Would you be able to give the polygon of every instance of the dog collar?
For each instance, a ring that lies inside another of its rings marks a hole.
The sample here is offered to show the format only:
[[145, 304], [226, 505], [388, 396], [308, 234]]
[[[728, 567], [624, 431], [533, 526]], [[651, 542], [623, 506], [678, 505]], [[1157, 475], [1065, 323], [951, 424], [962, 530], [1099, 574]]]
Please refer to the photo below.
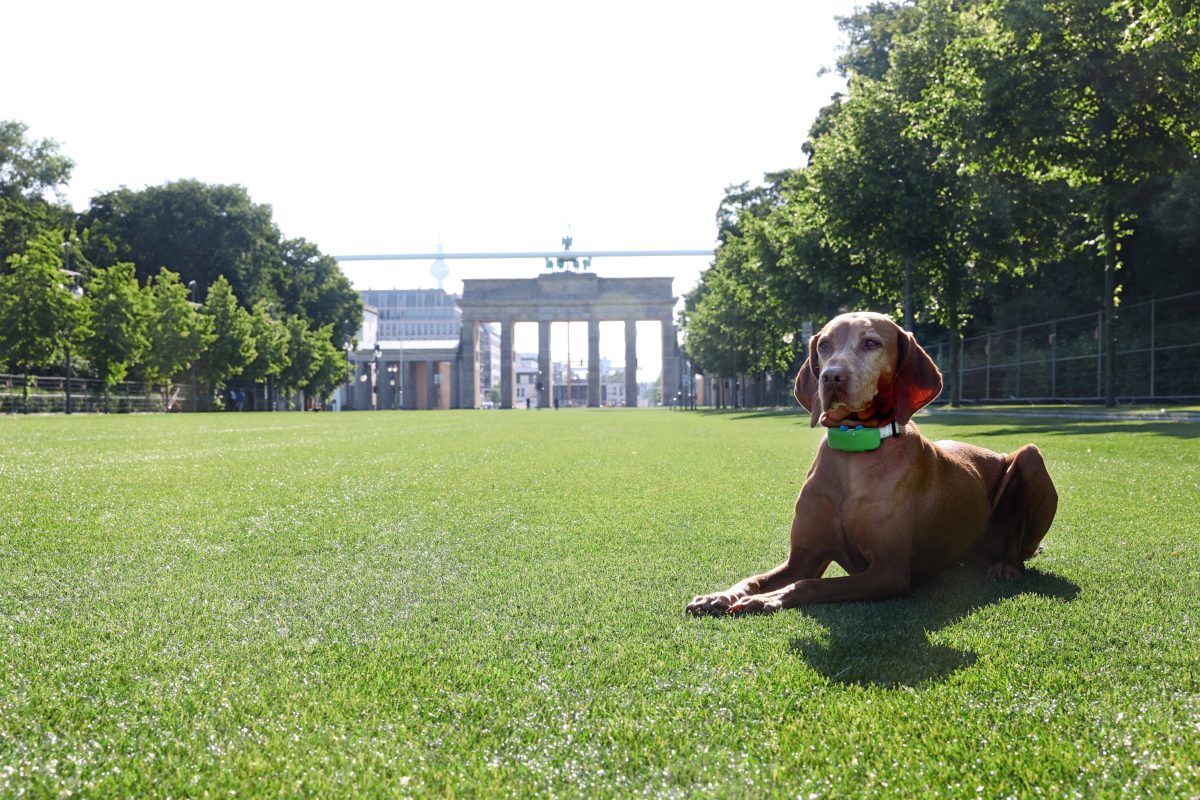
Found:
[[881, 428], [867, 428], [861, 425], [851, 428], [846, 425], [827, 429], [827, 442], [832, 449], [849, 452], [862, 452], [874, 450], [879, 448], [883, 439], [900, 434], [901, 428], [893, 421]]

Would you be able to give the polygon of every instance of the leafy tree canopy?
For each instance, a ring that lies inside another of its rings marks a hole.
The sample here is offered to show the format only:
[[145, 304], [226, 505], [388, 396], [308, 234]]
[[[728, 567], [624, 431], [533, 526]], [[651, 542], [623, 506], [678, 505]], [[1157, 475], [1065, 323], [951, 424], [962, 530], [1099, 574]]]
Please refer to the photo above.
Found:
[[146, 379], [151, 383], [167, 385], [177, 376], [194, 364], [216, 337], [212, 317], [200, 314], [190, 301], [188, 288], [181, 281], [178, 275], [164, 268], [142, 289], [147, 310], [147, 338], [149, 343], [142, 364]]
[[51, 139], [32, 140], [27, 137], [27, 126], [20, 122], [0, 120], [0, 273], [10, 256], [24, 252], [31, 241], [48, 229], [69, 229], [71, 212], [58, 195], [69, 179], [74, 163], [59, 152], [59, 144]]
[[239, 375], [257, 357], [250, 314], [240, 306], [228, 281], [219, 275], [209, 289], [200, 313], [210, 319], [214, 338], [199, 360], [199, 368], [205, 382], [217, 389], [230, 378]]
[[83, 302], [89, 326], [88, 334], [82, 341], [82, 352], [90, 361], [93, 371], [107, 388], [124, 379], [130, 366], [142, 357], [150, 343], [147, 338], [147, 310], [131, 262], [119, 262], [109, 267], [96, 269], [86, 284]]
[[71, 291], [72, 281], [62, 272], [63, 262], [60, 248], [61, 234], [56, 231], [46, 231], [31, 242], [25, 252], [10, 256], [8, 260], [9, 272], [0, 275], [0, 364], [27, 374], [42, 366], [58, 362], [62, 357], [64, 343], [70, 338], [77, 336], [81, 321], [80, 304]]
[[243, 186], [209, 185], [190, 179], [135, 191], [123, 188], [95, 197], [80, 223], [89, 229], [88, 254], [98, 264], [132, 260], [143, 283], [164, 266], [177, 273], [185, 285], [194, 280], [203, 293], [223, 276], [244, 309], [262, 300], [274, 304], [278, 314], [300, 314], [314, 329], [330, 324], [340, 346], [361, 324], [361, 302], [335, 260], [304, 239], [284, 240], [272, 218], [271, 206], [254, 203]]

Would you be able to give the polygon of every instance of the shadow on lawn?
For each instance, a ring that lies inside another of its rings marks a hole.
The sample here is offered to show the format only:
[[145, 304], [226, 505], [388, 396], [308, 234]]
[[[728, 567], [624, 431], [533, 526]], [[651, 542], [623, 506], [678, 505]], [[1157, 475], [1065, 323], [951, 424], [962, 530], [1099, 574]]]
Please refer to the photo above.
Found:
[[948, 427], [996, 425], [996, 427], [971, 433], [971, 437], [1035, 436], [1040, 434], [1071, 435], [1086, 434], [1091, 435], [1129, 433], [1152, 434], [1186, 439], [1200, 438], [1200, 423], [1185, 421], [1150, 421], [1099, 419], [1095, 420], [1079, 419], [1054, 420], [1032, 417], [1028, 420], [1019, 422], [1011, 415], [998, 414], [994, 417], [966, 416], [956, 416], [951, 412], [940, 412], [933, 415], [918, 417], [916, 423]]
[[828, 630], [828, 637], [795, 639], [791, 644], [792, 651], [803, 658], [815, 670], [842, 684], [914, 687], [930, 681], [943, 681], [955, 672], [976, 662], [976, 654], [929, 641], [929, 634], [957, 622], [977, 610], [1026, 593], [1070, 602], [1078, 595], [1079, 586], [1060, 577], [1031, 568], [1019, 580], [1009, 583], [989, 580], [977, 569], [956, 568], [902, 598], [887, 601], [813, 605], [800, 610]]
[[714, 408], [708, 407], [698, 408], [694, 413], [706, 416], [728, 417], [734, 420], [746, 420], [792, 416], [802, 420], [807, 424], [809, 417], [808, 413], [795, 404], [787, 407], [778, 406], [772, 407], [742, 408]]
[[918, 426], [923, 422], [947, 428], [965, 427], [996, 426], [984, 431], [973, 432], [971, 437], [1021, 437], [1021, 435], [1054, 434], [1147, 433], [1179, 439], [1200, 439], [1200, 423], [1182, 420], [1088, 420], [1079, 418], [1058, 420], [1033, 414], [1021, 420], [1021, 414], [1010, 414], [998, 413], [994, 416], [956, 414], [952, 411], [937, 411], [937, 413], [917, 417]]
[[[1186, 420], [1089, 419], [1078, 417], [1059, 419], [1039, 415], [1035, 412], [1023, 412], [1019, 409], [1007, 413], [1001, 409], [990, 415], [968, 414], [957, 415], [951, 410], [919, 415], [913, 420], [919, 425], [936, 425], [942, 427], [963, 427], [984, 428], [989, 425], [996, 426], [989, 429], [973, 431], [971, 437], [1032, 436], [1043, 434], [1104, 434], [1133, 433], [1152, 434], [1186, 439], [1200, 438], [1200, 423]], [[734, 409], [701, 409], [698, 413], [714, 416], [725, 416], [737, 421], [784, 417], [794, 417], [797, 424], [809, 426], [809, 414], [796, 406], [788, 408]]]

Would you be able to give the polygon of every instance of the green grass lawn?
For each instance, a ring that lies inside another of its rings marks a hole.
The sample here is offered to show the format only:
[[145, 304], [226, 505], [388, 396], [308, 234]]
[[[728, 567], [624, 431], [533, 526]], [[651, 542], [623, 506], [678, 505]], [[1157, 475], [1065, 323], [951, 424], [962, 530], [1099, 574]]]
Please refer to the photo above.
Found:
[[1058, 517], [1030, 574], [1015, 584], [992, 584], [976, 573], [954, 572], [900, 600], [797, 609], [766, 617], [695, 619], [683, 614], [686, 601], [777, 563], [784, 556], [791, 506], [820, 438], [801, 415], [630, 410], [0, 418], [0, 797], [360, 796], [563, 797], [1197, 796], [1200, 783], [1200, 424], [947, 417], [923, 423], [924, 433], [1006, 450], [1032, 440], [1042, 448], [1062, 496]]

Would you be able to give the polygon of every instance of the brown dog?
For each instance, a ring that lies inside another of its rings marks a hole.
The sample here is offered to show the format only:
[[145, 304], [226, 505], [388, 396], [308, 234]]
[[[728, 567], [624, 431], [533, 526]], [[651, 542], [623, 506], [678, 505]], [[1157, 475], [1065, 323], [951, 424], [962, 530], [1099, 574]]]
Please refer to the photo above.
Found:
[[[811, 424], [829, 428], [797, 500], [787, 560], [769, 572], [749, 577], [725, 591], [695, 597], [686, 609], [693, 614], [767, 612], [809, 603], [876, 599], [900, 594], [959, 562], [985, 563], [991, 576], [1010, 580], [1023, 573], [1023, 562], [1034, 556], [1055, 515], [1058, 497], [1038, 449], [1031, 444], [1007, 455], [952, 441], [931, 442], [923, 437], [909, 418], [939, 395], [943, 380], [934, 362], [912, 337], [884, 315], [854, 312], [836, 317], [810, 340], [809, 355], [795, 382], [796, 399], [811, 412]], [[849, 575], [821, 578], [831, 561], [839, 564]]]

